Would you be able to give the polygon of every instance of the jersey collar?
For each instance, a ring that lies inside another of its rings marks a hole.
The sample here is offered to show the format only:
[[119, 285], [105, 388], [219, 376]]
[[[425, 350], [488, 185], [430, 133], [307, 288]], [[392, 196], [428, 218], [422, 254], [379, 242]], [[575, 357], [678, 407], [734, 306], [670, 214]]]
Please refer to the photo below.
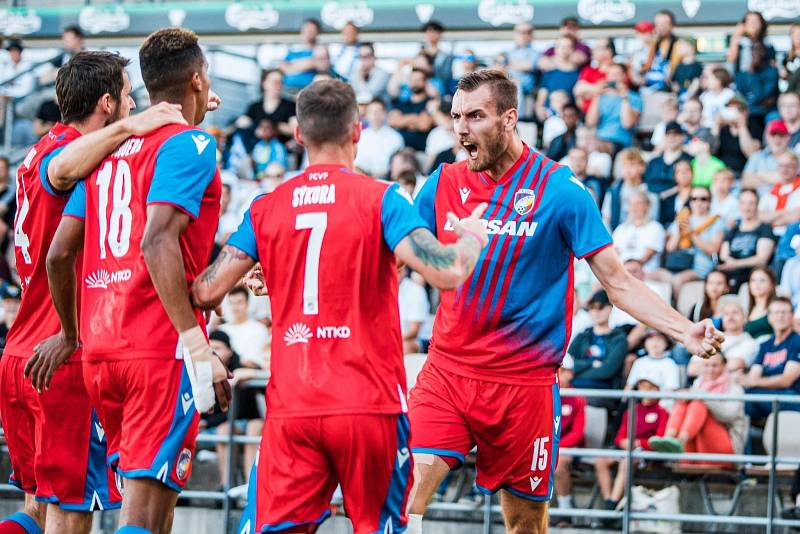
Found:
[[56, 141], [61, 141], [65, 139], [71, 140], [81, 136], [81, 133], [77, 129], [72, 126], [57, 122], [51, 129], [49, 132], [50, 138]]

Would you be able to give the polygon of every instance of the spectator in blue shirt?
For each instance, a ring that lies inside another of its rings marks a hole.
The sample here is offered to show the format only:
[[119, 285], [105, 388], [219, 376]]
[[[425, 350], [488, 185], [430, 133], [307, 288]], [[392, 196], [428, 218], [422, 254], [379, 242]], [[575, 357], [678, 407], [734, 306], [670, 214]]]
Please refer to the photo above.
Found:
[[433, 67], [432, 78], [436, 80], [436, 84], [443, 92], [454, 87], [453, 81], [452, 68], [454, 58], [452, 54], [442, 49], [440, 45], [445, 28], [442, 24], [436, 21], [428, 21], [422, 28], [424, 35], [424, 40], [423, 51], [432, 59]]
[[604, 93], [593, 101], [586, 115], [586, 125], [597, 127], [597, 135], [601, 142], [601, 149], [611, 154], [615, 154], [621, 149], [632, 145], [636, 127], [643, 109], [642, 100], [638, 93], [631, 91], [628, 84], [627, 65], [616, 63], [609, 67], [607, 75], [607, 87]]
[[508, 73], [516, 82], [518, 86], [520, 95], [520, 110], [525, 108], [521, 105], [523, 97], [532, 93], [534, 88], [534, 71], [540, 55], [533, 47], [533, 27], [530, 23], [525, 22], [517, 24], [514, 28], [514, 47], [506, 53], [508, 60]]
[[281, 143], [277, 137], [277, 131], [275, 123], [269, 119], [266, 118], [261, 120], [255, 131], [255, 135], [259, 140], [255, 145], [251, 155], [253, 162], [255, 179], [261, 179], [266, 173], [266, 169], [273, 163], [278, 163], [288, 169], [288, 159], [286, 147]]
[[775, 110], [779, 90], [778, 86], [779, 74], [777, 68], [770, 64], [766, 47], [762, 42], [756, 41], [752, 47], [752, 59], [748, 69], [738, 72], [735, 77], [735, 82], [738, 92], [744, 96], [749, 108], [750, 120], [760, 125], [758, 139], [763, 131], [764, 120], [768, 113]]
[[300, 32], [303, 44], [291, 48], [278, 68], [285, 74], [284, 83], [287, 92], [295, 94], [312, 82], [316, 72], [316, 68], [313, 53], [318, 37], [321, 32], [321, 25], [316, 19], [308, 19], [303, 22]]
[[[762, 344], [754, 362], [744, 380], [747, 393], [787, 395], [797, 395], [800, 391], [800, 334], [792, 331], [793, 311], [791, 301], [784, 297], [774, 297], [768, 308], [768, 321], [775, 334]], [[754, 419], [765, 419], [773, 409], [771, 402], [749, 402], [746, 406], [747, 414]], [[800, 411], [800, 405], [793, 403], [781, 403], [780, 410]]]
[[566, 91], [573, 100], [573, 89], [578, 79], [579, 73], [579, 68], [572, 58], [576, 45], [576, 39], [570, 35], [563, 35], [556, 41], [555, 54], [551, 61], [552, 67], [542, 72], [540, 82], [540, 88], [537, 94], [537, 108], [543, 108], [549, 105], [549, 95], [558, 90]]

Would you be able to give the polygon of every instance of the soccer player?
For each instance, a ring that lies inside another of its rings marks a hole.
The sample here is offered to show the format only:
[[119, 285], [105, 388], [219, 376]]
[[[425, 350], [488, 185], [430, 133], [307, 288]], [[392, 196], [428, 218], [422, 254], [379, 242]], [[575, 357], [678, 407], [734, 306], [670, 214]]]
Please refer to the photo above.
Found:
[[480, 203], [489, 202], [484, 221], [491, 237], [472, 275], [459, 290], [442, 291], [428, 358], [409, 397], [416, 484], [410, 509], [409, 532], [421, 533], [422, 517], [429, 500], [449, 470], [458, 468], [473, 446], [477, 445], [477, 483], [479, 490], [490, 495], [499, 491], [508, 533], [546, 532], [547, 504], [552, 495], [553, 474], [557, 461], [560, 420], [557, 374], [570, 334], [573, 293], [573, 258], [585, 258], [615, 304], [639, 320], [681, 341], [693, 353], [706, 356], [718, 351], [723, 336], [707, 321], [693, 325], [623, 268], [591, 194], [568, 170], [526, 146], [517, 135], [517, 88], [507, 75], [495, 70], [481, 70], [461, 78], [452, 105], [455, 132], [468, 157], [466, 161], [442, 166], [429, 177], [415, 202], [428, 227], [445, 244], [455, 240], [452, 224], [442, 216], [449, 211], [464, 217]]
[[361, 130], [354, 90], [342, 81], [320, 81], [304, 89], [298, 96], [295, 139], [307, 149], [310, 165], [303, 173], [254, 201], [240, 226], [215, 261], [193, 284], [194, 302], [207, 309], [217, 305], [228, 291], [259, 261], [270, 293], [273, 316], [272, 372], [266, 394], [268, 407], [256, 473], [250, 480], [249, 502], [239, 532], [314, 532], [330, 513], [330, 501], [338, 482], [343, 488], [345, 507], [357, 534], [403, 531], [406, 524], [406, 501], [411, 486], [412, 464], [408, 447], [409, 425], [406, 415], [406, 388], [397, 299], [397, 272], [395, 255], [440, 288], [455, 288], [468, 276], [487, 238], [478, 218], [486, 207], [478, 204], [465, 222], [453, 219], [454, 243], [443, 247], [428, 230], [399, 186], [360, 175], [351, 170]]
[[221, 184], [216, 165], [215, 138], [193, 126], [202, 122], [209, 105], [208, 66], [195, 34], [183, 28], [162, 29], [148, 36], [138, 52], [142, 75], [152, 103], [178, 103], [188, 125], [170, 124], [148, 134], [130, 137], [117, 147], [72, 194], [48, 256], [48, 273], [55, 303], [65, 332], [76, 332], [73, 265], [75, 250], [83, 246], [81, 328], [84, 356], [84, 381], [106, 432], [110, 464], [125, 481], [119, 533], [165, 534], [171, 531], [172, 513], [179, 493], [189, 476], [198, 428], [199, 413], [212, 409], [216, 395], [225, 410], [230, 397], [227, 370], [210, 349], [203, 327], [203, 313], [191, 306], [188, 287], [209, 260], [219, 215]]
[[[40, 532], [45, 525], [48, 533], [89, 533], [92, 522], [92, 510], [119, 508], [120, 496], [105, 460], [106, 444], [103, 431], [92, 408], [83, 381], [81, 356], [76, 337], [52, 358], [42, 360], [34, 355], [34, 349], [43, 340], [59, 331], [59, 320], [50, 299], [46, 269], [46, 255], [69, 194], [55, 189], [53, 185], [65, 166], [54, 163], [63, 149], [83, 135], [91, 136], [98, 131], [106, 135], [152, 128], [152, 112], [143, 117], [124, 119], [135, 105], [130, 97], [131, 85], [125, 70], [128, 61], [118, 55], [105, 52], [80, 52], [59, 70], [56, 82], [56, 92], [63, 121], [55, 125], [28, 153], [18, 171], [16, 192], [18, 209], [14, 226], [14, 239], [16, 263], [23, 289], [18, 315], [8, 334], [4, 357], [0, 360], [1, 412], [13, 470], [10, 482], [26, 492], [24, 510], [0, 521], [0, 534]], [[112, 132], [103, 126], [115, 121]]]

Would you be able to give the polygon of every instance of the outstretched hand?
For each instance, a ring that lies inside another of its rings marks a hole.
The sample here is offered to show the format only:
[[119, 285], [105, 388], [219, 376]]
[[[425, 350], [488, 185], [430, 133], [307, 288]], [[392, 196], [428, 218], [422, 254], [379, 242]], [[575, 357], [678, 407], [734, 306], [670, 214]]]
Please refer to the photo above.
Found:
[[682, 342], [690, 353], [704, 358], [708, 358], [720, 352], [721, 345], [725, 339], [723, 334], [715, 327], [710, 319], [706, 319], [702, 321], [694, 324], [685, 333]]

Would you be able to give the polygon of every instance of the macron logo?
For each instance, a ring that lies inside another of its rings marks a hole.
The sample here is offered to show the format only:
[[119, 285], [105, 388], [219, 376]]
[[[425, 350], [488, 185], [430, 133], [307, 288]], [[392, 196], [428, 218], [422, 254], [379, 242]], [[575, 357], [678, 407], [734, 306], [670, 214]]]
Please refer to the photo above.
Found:
[[206, 137], [205, 135], [201, 134], [196, 135], [192, 133], [191, 137], [196, 147], [198, 155], [201, 155], [210, 142], [210, 137]]
[[401, 469], [408, 460], [410, 456], [410, 452], [409, 452], [408, 448], [404, 447], [397, 451], [397, 463]]
[[529, 477], [530, 484], [532, 493], [533, 491], [534, 493], [542, 481], [542, 477]]
[[459, 189], [460, 196], [462, 201], [462, 204], [465, 204], [471, 192], [470, 188], [464, 187]]

